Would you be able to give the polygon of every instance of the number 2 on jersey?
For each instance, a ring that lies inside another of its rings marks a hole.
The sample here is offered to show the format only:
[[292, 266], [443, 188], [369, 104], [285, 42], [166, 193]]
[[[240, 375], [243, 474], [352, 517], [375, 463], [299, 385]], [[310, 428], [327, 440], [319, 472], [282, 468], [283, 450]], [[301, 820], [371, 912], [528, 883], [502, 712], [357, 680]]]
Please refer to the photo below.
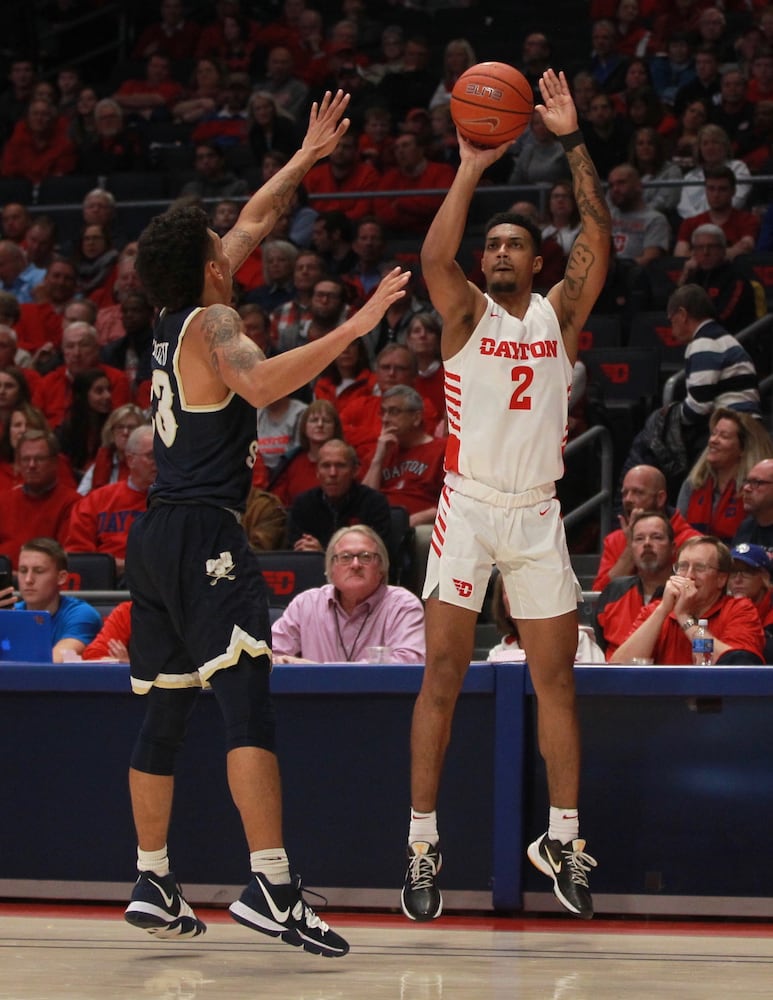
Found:
[[532, 368], [525, 366], [517, 366], [511, 369], [511, 379], [516, 385], [510, 400], [509, 408], [513, 410], [530, 410], [532, 402], [531, 396], [525, 394], [533, 379], [534, 373]]

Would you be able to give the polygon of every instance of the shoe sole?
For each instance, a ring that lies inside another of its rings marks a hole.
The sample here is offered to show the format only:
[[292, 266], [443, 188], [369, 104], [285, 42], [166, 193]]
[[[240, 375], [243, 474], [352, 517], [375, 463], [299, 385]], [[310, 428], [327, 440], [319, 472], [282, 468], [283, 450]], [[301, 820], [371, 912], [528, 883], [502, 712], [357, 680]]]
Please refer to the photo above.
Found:
[[229, 906], [229, 911], [235, 921], [258, 932], [274, 938], [280, 937], [283, 942], [295, 947], [300, 947], [311, 954], [334, 958], [346, 955], [350, 949], [347, 943], [344, 948], [334, 949], [304, 935], [299, 928], [289, 928], [274, 921], [243, 903], [240, 899]]
[[[150, 934], [161, 939], [187, 940], [201, 935], [206, 932], [206, 925], [197, 918], [192, 918], [184, 916], [176, 918], [172, 921], [143, 909], [133, 908], [131, 903], [124, 914], [124, 918], [130, 925], [146, 931]], [[182, 928], [182, 921], [190, 921], [191, 926], [184, 930]]]
[[401, 907], [404, 914], [407, 918], [415, 922], [429, 922], [437, 918], [441, 915], [443, 908], [443, 903], [442, 894], [439, 895], [439, 900], [437, 909], [434, 913], [430, 914], [415, 915], [410, 912], [407, 906], [405, 898], [405, 887], [401, 892]]
[[556, 875], [549, 863], [544, 859], [540, 851], [541, 837], [527, 847], [527, 856], [531, 863], [542, 873], [553, 880], [553, 890], [556, 897], [568, 912], [580, 919], [589, 920], [593, 918], [593, 910], [589, 913], [583, 913], [570, 903], [561, 892]]

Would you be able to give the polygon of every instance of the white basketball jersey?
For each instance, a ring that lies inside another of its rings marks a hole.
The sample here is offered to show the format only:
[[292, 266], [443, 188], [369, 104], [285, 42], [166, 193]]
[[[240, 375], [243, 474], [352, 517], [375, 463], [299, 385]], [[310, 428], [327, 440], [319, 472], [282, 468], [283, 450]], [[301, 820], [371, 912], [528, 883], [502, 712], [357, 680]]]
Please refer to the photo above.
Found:
[[446, 462], [449, 484], [465, 492], [454, 474], [508, 494], [521, 493], [555, 481], [563, 476], [563, 449], [567, 437], [568, 403], [573, 367], [566, 353], [557, 316], [548, 299], [533, 293], [523, 321], [513, 316], [486, 294], [486, 311], [465, 346], [445, 363], [445, 391], [449, 428]]

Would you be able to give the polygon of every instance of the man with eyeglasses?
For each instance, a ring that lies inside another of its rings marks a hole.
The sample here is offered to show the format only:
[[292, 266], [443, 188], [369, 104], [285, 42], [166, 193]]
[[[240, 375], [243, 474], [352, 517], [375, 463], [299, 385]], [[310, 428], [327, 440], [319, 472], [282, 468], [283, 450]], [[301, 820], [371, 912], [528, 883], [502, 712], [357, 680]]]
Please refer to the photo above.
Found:
[[713, 536], [699, 536], [689, 540], [681, 547], [661, 599], [652, 602], [641, 610], [628, 637], [610, 657], [612, 663], [631, 663], [634, 658], [651, 658], [656, 665], [690, 665], [692, 661], [692, 640], [695, 636], [700, 618], [708, 620], [708, 632], [713, 641], [712, 663], [723, 665], [758, 665], [763, 663], [764, 634], [757, 609], [747, 597], [733, 598], [726, 592], [733, 563], [728, 547]]
[[724, 231], [719, 225], [709, 222], [699, 226], [693, 231], [690, 242], [691, 251], [676, 285], [694, 284], [704, 288], [712, 301], [717, 319], [724, 326], [733, 333], [737, 333], [757, 319], [757, 311], [754, 287], [737, 264], [728, 257], [728, 241]]
[[384, 541], [369, 527], [361, 524], [341, 528], [332, 537], [326, 549], [326, 586], [308, 589], [295, 597], [272, 627], [272, 645], [275, 662], [363, 662], [369, 658], [368, 649], [372, 647], [389, 647], [391, 663], [423, 663], [425, 652], [423, 607], [419, 599], [403, 587], [388, 585], [389, 561]]
[[742, 543], [748, 543], [768, 548], [773, 548], [773, 459], [764, 459], [751, 468], [742, 486], [741, 495], [746, 515], [733, 539], [733, 545], [737, 546]]
[[59, 443], [54, 434], [39, 430], [28, 430], [21, 436], [17, 449], [17, 459], [20, 467], [22, 484], [1, 493], [2, 516], [0, 520], [0, 553], [8, 556], [16, 569], [21, 545], [30, 538], [38, 536], [52, 538], [63, 545], [68, 531], [71, 509], [80, 497], [72, 485], [60, 481], [58, 465]]
[[771, 586], [771, 556], [767, 549], [761, 546], [742, 542], [731, 550], [731, 556], [733, 563], [728, 583], [728, 592], [733, 597], [745, 597], [750, 599], [757, 609], [765, 636], [764, 659], [767, 664], [773, 664], [773, 590]]

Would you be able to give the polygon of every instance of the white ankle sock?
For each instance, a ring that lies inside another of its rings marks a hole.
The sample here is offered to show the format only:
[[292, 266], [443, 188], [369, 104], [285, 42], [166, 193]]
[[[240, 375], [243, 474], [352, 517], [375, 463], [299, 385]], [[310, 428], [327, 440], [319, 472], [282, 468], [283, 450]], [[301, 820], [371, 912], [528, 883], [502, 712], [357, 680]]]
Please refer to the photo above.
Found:
[[170, 870], [167, 847], [165, 844], [164, 847], [156, 851], [144, 851], [138, 847], [137, 854], [137, 865], [138, 871], [143, 872], [149, 871], [153, 872], [161, 877], [168, 875]]
[[419, 841], [425, 841], [436, 847], [439, 839], [437, 828], [437, 819], [435, 810], [425, 813], [420, 812], [412, 809], [410, 823], [408, 839], [409, 844]]
[[250, 864], [252, 873], [262, 873], [273, 884], [290, 884], [289, 862], [284, 848], [276, 848], [250, 852]]
[[565, 844], [577, 839], [579, 835], [579, 816], [577, 808], [563, 808], [550, 806], [549, 815], [548, 837], [552, 840], [558, 840]]

